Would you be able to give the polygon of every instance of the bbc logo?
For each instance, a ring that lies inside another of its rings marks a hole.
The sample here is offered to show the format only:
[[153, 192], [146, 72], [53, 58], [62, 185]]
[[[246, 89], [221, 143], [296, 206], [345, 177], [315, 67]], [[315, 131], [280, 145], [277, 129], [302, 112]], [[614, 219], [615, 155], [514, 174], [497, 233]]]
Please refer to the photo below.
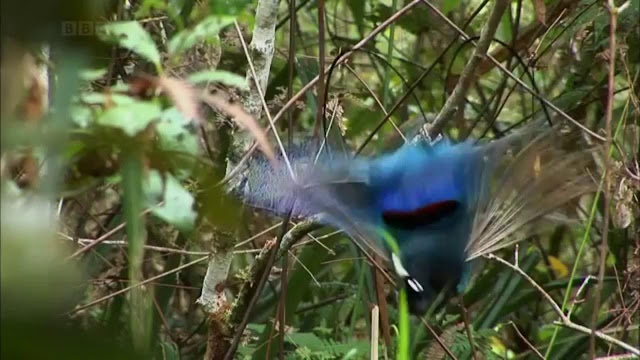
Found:
[[105, 23], [106, 22], [94, 21], [62, 21], [62, 27], [61, 31], [63, 36], [93, 36], [97, 34]]

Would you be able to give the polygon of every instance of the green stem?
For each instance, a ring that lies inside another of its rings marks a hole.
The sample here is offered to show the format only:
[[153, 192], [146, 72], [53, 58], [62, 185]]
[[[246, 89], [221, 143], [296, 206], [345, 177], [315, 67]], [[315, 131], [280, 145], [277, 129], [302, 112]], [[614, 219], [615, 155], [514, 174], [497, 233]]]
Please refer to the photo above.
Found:
[[[129, 275], [130, 285], [134, 286], [143, 280], [142, 269], [144, 254], [145, 235], [144, 220], [140, 215], [143, 211], [144, 202], [142, 181], [143, 175], [143, 163], [141, 153], [135, 149], [127, 149], [123, 156], [121, 165], [124, 213], [126, 220], [126, 232], [128, 241], [129, 263]], [[148, 354], [150, 350], [150, 342], [151, 316], [148, 296], [142, 287], [134, 287], [130, 293], [130, 324], [132, 339], [137, 351], [143, 354]]]
[[[387, 52], [386, 57], [386, 61], [390, 64], [393, 58], [394, 45], [395, 27], [396, 23], [394, 21], [389, 28], [389, 35]], [[383, 104], [386, 108], [389, 100], [389, 88], [391, 73], [391, 68], [387, 67], [384, 74], [383, 85]], [[392, 0], [391, 13], [396, 13], [397, 9], [397, 0]]]
[[[402, 286], [399, 291], [399, 322], [398, 327], [399, 331], [398, 338], [398, 346], [396, 360], [408, 360], [409, 356], [410, 338], [408, 298], [405, 290]], [[387, 245], [395, 255], [401, 258], [399, 245], [393, 236], [388, 232], [381, 228], [379, 231]]]
[[401, 288], [399, 292], [399, 332], [398, 341], [397, 360], [409, 360], [410, 331], [409, 324], [410, 323], [409, 318], [408, 301], [406, 292], [404, 288]]
[[[565, 292], [561, 308], [564, 313], [568, 304], [573, 283], [582, 254], [586, 244], [590, 236], [590, 230], [593, 224], [598, 203], [604, 182], [605, 177], [603, 173], [600, 179], [597, 192], [593, 200], [588, 221], [585, 230], [570, 276]], [[556, 325], [548, 347], [544, 357], [545, 359], [549, 358], [552, 349], [559, 331], [560, 327]], [[619, 121], [615, 133], [614, 138], [617, 137], [622, 125], [623, 121]], [[613, 146], [609, 149], [610, 154], [613, 153]], [[623, 114], [626, 113], [626, 105]], [[597, 309], [593, 310], [597, 312]]]

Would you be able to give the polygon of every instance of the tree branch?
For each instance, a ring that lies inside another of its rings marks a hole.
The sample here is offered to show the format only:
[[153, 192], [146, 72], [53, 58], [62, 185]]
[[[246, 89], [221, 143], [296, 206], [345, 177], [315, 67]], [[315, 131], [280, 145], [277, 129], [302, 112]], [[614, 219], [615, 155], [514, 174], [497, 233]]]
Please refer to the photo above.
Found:
[[495, 4], [489, 17], [482, 29], [481, 34], [471, 58], [465, 68], [454, 90], [437, 116], [429, 130], [429, 135], [432, 137], [440, 132], [449, 120], [451, 120], [456, 112], [464, 107], [465, 96], [475, 76], [476, 69], [485, 57], [504, 12], [509, 2], [508, 0], [496, 0]]
[[[247, 54], [250, 64], [247, 69], [246, 80], [249, 90], [243, 94], [243, 105], [246, 111], [256, 119], [260, 118], [264, 103], [263, 95], [267, 86], [274, 50], [276, 25], [279, 0], [259, 0], [256, 12], [255, 24], [249, 49], [250, 54]], [[227, 343], [225, 339], [231, 325], [227, 319], [229, 303], [224, 292], [216, 288], [226, 280], [233, 255], [233, 247], [225, 241], [221, 244], [214, 244], [214, 253], [209, 261], [201, 295], [198, 302], [210, 316], [209, 338], [216, 340], [207, 342], [207, 356], [214, 358], [220, 358], [223, 353], [227, 357], [235, 351], [234, 346], [237, 346], [237, 342]], [[248, 136], [229, 134], [229, 140], [231, 144], [227, 158], [232, 159], [239, 158], [233, 153], [246, 151], [251, 144]], [[223, 340], [225, 344], [215, 344]], [[269, 275], [267, 269], [265, 275]], [[267, 250], [263, 249], [263, 253]]]
[[[274, 52], [275, 36], [275, 30], [277, 19], [279, 0], [259, 0], [256, 12], [255, 26], [253, 30], [252, 39], [249, 45], [249, 50], [256, 76], [255, 82], [252, 69], [248, 68], [246, 75], [246, 82], [249, 89], [245, 94], [243, 101], [246, 111], [257, 119], [260, 119], [262, 108], [262, 99], [261, 95], [266, 91], [272, 61]], [[256, 82], [260, 84], [260, 91], [256, 85]]]

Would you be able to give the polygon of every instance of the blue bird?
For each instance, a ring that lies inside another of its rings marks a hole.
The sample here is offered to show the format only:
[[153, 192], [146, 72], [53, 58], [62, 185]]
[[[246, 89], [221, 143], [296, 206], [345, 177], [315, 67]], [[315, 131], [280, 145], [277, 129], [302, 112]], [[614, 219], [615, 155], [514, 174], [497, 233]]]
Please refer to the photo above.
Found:
[[[247, 204], [283, 215], [291, 211], [295, 217], [319, 216], [320, 221], [346, 231], [356, 242], [387, 261], [407, 291], [410, 311], [414, 314], [423, 314], [435, 296], [442, 291], [463, 291], [470, 274], [469, 261], [513, 244], [542, 229], [543, 219], [558, 207], [596, 188], [586, 169], [593, 164], [593, 149], [575, 150], [576, 135], [562, 132], [559, 127], [547, 128], [535, 124], [499, 140], [477, 144], [469, 140], [456, 144], [445, 138], [434, 143], [424, 140], [405, 144], [393, 152], [369, 158], [323, 152], [320, 156], [308, 145], [289, 152], [295, 180], [283, 163], [274, 167], [265, 161], [253, 161], [240, 193]], [[384, 233], [392, 235], [399, 247], [399, 254], [393, 254], [384, 240]]]

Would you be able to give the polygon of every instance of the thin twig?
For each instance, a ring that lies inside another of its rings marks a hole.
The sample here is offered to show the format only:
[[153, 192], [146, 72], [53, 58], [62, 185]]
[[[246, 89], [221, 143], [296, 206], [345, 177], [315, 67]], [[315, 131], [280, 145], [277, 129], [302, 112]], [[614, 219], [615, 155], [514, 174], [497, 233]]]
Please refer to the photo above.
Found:
[[268, 120], [270, 128], [273, 132], [275, 138], [277, 142], [283, 158], [292, 178], [295, 179], [295, 175], [281, 140], [275, 127], [274, 121], [269, 112], [269, 110], [265, 100], [263, 91], [260, 85], [260, 82], [254, 66], [241, 30], [237, 21], [234, 21], [234, 25], [243, 49], [251, 72], [252, 77], [255, 83], [256, 89], [260, 98], [263, 109]]
[[516, 332], [520, 339], [524, 341], [531, 350], [536, 354], [538, 358], [543, 360], [545, 359], [543, 355], [535, 348], [519, 330], [513, 321], [508, 322], [510, 323]]
[[509, 2], [508, 0], [497, 0], [485, 25], [483, 26], [480, 37], [477, 43], [471, 58], [465, 67], [457, 83], [455, 88], [429, 129], [429, 134], [434, 135], [439, 133], [447, 122], [452, 119], [455, 113], [464, 106], [465, 98], [467, 92], [475, 76], [475, 70], [484, 58], [492, 41], [503, 14]]
[[[377, 306], [379, 307], [379, 317], [381, 321], [380, 326], [381, 324], [385, 345], [389, 348], [392, 346], [391, 339], [391, 333], [390, 329], [389, 320], [388, 307], [385, 294], [385, 287], [384, 280], [380, 271], [375, 268], [373, 265], [371, 268], [373, 274], [375, 287], [375, 293]], [[378, 256], [374, 256], [374, 260], [377, 262], [381, 260]]]
[[614, 360], [633, 359], [637, 359], [638, 357], [637, 355], [631, 354], [618, 354], [620, 355], [615, 355], [602, 357], [594, 358], [594, 360]]
[[[356, 77], [369, 93], [386, 117], [389, 115], [385, 107], [364, 79], [362, 79], [356, 71], [352, 67], [345, 63], [345, 67]], [[389, 118], [389, 121], [393, 127], [406, 144], [408, 141], [393, 119]]]
[[[296, 32], [297, 18], [296, 0], [289, 0], [289, 51], [288, 58], [289, 62], [288, 75], [287, 100], [293, 96], [293, 88], [295, 65]], [[286, 318], [286, 302], [288, 279], [288, 266], [289, 268], [288, 256], [284, 255], [282, 259], [281, 288], [280, 304], [279, 309], [280, 313], [279, 320], [280, 325], [279, 336], [280, 358], [284, 360], [284, 341]], [[292, 107], [288, 113], [288, 127], [287, 131], [288, 139], [288, 147], [291, 148], [293, 144], [294, 120], [294, 112]]]
[[[286, 231], [287, 221], [282, 222], [282, 230], [277, 239], [274, 247], [270, 248], [266, 245], [264, 250], [269, 252], [267, 260], [263, 268], [261, 262], [257, 261], [253, 266], [253, 272], [257, 275], [261, 275], [255, 289], [254, 295], [249, 302], [246, 307], [242, 307], [243, 313], [244, 314], [240, 323], [235, 330], [235, 334], [225, 355], [224, 360], [231, 360], [235, 353], [243, 333], [249, 321], [251, 313], [268, 278], [272, 267], [276, 259], [276, 255], [281, 247], [281, 244]], [[238, 312], [241, 306], [237, 305], [232, 311]], [[260, 274], [259, 269], [263, 270]], [[246, 288], [249, 284], [245, 283]], [[290, 215], [288, 213], [287, 219]]]
[[[317, 0], [317, 14], [318, 36], [318, 61], [319, 65], [318, 69], [325, 69], [325, 0]], [[316, 121], [315, 125], [316, 133], [319, 134], [319, 130], [324, 122], [324, 111], [325, 101], [324, 97], [325, 91], [325, 78], [324, 74], [320, 74], [318, 77], [316, 108]], [[323, 131], [328, 131], [327, 129], [323, 129]]]
[[[122, 229], [126, 226], [126, 222], [122, 223], [85, 246], [79, 249], [69, 256], [66, 260], [72, 259], [92, 249], [110, 237], [114, 234]], [[140, 216], [143, 216], [149, 213], [153, 209], [147, 209], [141, 213]]]
[[296, 248], [313, 242], [324, 248], [330, 255], [335, 255], [335, 251], [334, 251], [330, 248], [320, 241], [320, 239], [308, 233], [308, 237], [312, 240], [301, 242], [294, 246]]
[[561, 309], [550, 295], [527, 274], [518, 267], [517, 267], [503, 259], [491, 254], [484, 256], [491, 260], [495, 260], [511, 268], [522, 275], [529, 283], [533, 286], [545, 297], [556, 313], [560, 316], [563, 321], [568, 321], [568, 319]]
[[420, 317], [420, 319], [436, 341], [447, 354], [451, 359], [456, 360], [458, 359], [455, 356], [451, 351], [444, 343], [436, 333], [431, 327], [425, 319], [424, 317]]
[[[296, 59], [296, 40], [297, 17], [296, 0], [289, 0], [289, 33], [288, 74], [287, 99], [291, 99], [293, 96], [293, 87]], [[291, 147], [293, 143], [294, 119], [294, 110], [292, 107], [288, 112], [288, 146]], [[277, 30], [278, 25], [276, 27]]]
[[371, 311], [371, 332], [370, 347], [371, 345], [370, 354], [370, 360], [378, 360], [378, 351], [379, 345], [378, 347], [379, 327], [379, 306], [374, 306]]
[[[287, 253], [293, 257], [296, 262], [300, 264], [303, 269], [308, 273], [310, 277], [315, 283], [318, 287], [321, 287], [322, 285], [320, 283], [313, 274], [299, 259], [294, 253], [290, 251]], [[283, 256], [283, 258], [285, 257], [287, 256]]]
[[286, 319], [286, 299], [287, 295], [288, 275], [288, 256], [283, 256], [282, 259], [281, 286], [281, 292], [279, 302], [279, 315], [278, 319], [279, 325], [279, 355], [281, 360], [283, 360], [285, 355], [284, 346], [284, 342]]
[[[144, 244], [144, 249], [166, 253], [170, 253], [186, 255], [199, 256], [207, 256], [210, 252], [198, 251], [190, 251], [181, 249], [171, 248], [149, 245]], [[75, 241], [82, 245], [90, 244], [96, 241], [95, 239], [74, 238], [70, 236], [60, 232], [58, 232], [58, 235], [66, 239], [71, 241]], [[121, 246], [125, 247], [130, 246], [128, 242], [124, 240], [105, 240], [100, 242], [105, 245]]]
[[147, 284], [171, 274], [179, 271], [203, 261], [208, 259], [208, 256], [204, 256], [188, 263], [180, 266], [168, 271], [150, 278], [144, 280], [135, 284], [120, 290], [78, 307], [69, 312], [68, 315], [72, 314], [107, 300], [130, 290], [133, 288]]
[[611, 198], [610, 200], [611, 178], [610, 170], [612, 138], [611, 129], [611, 125], [613, 117], [613, 102], [615, 82], [616, 35], [618, 9], [613, 0], [609, 0], [607, 6], [610, 16], [608, 81], [605, 128], [606, 139], [605, 144], [604, 171], [604, 186], [602, 191], [604, 203], [603, 220], [603, 227], [601, 239], [600, 254], [600, 260], [596, 290], [591, 325], [592, 330], [589, 343], [589, 348], [590, 358], [595, 358], [596, 347], [595, 332], [597, 325], [605, 269], [608, 245], [608, 237], [610, 214]]
[[171, 328], [160, 306], [157, 301], [156, 297], [152, 295], [152, 299], [156, 310], [165, 330], [171, 339], [173, 341], [177, 343], [177, 340], [175, 336], [171, 330]]
[[283, 222], [278, 222], [272, 226], [256, 234], [245, 240], [241, 241], [234, 245], [234, 248], [237, 248], [251, 242], [257, 238], [266, 234], [273, 230], [277, 229], [277, 228], [281, 227], [282, 223]]
[[617, 345], [634, 354], [640, 355], [640, 350], [622, 341], [612, 337], [600, 331], [595, 331], [584, 326], [572, 322], [562, 311], [560, 307], [547, 292], [522, 270], [510, 263], [492, 254], [489, 254], [484, 256], [488, 259], [497, 261], [510, 268], [525, 278], [533, 287], [537, 289], [540, 293], [549, 303], [556, 314], [560, 317], [561, 321], [555, 321], [554, 324], [564, 326], [586, 334], [594, 334], [594, 336], [606, 342]]
[[468, 315], [466, 308], [465, 308], [463, 303], [461, 300], [460, 306], [463, 317], [465, 329], [467, 334], [471, 350], [471, 353], [474, 360], [478, 360], [477, 353], [476, 355], [476, 350], [475, 341], [474, 343], [472, 332]]
[[571, 306], [568, 311], [567, 315], [570, 319], [573, 310], [577, 302], [578, 297], [586, 286], [589, 281], [590, 280], [595, 279], [597, 278], [591, 275], [587, 275], [589, 276], [586, 276], [581, 285], [576, 292], [574, 301], [573, 301]]
[[281, 257], [299, 240], [307, 234], [312, 231], [318, 229], [324, 225], [308, 220], [299, 223], [292, 227], [282, 239], [282, 243], [278, 251], [277, 258]]
[[[526, 91], [567, 120], [573, 123], [587, 133], [592, 137], [601, 141], [605, 141], [605, 138], [597, 134], [567, 114], [557, 106], [536, 92], [510, 71], [490, 54], [485, 55], [497, 67]], [[454, 23], [449, 19], [436, 7], [426, 0], [422, 0], [427, 6], [457, 32], [459, 33], [463, 40], [467, 40], [471, 37], [468, 35]]]
[[[195, 256], [205, 256], [210, 254], [210, 252], [204, 251], [192, 251], [180, 249], [164, 247], [149, 245], [145, 245], [144, 248], [149, 250], [161, 252]], [[94, 239], [74, 238], [58, 231], [58, 235], [70, 241], [77, 242], [84, 245], [94, 242], [96, 240]], [[130, 245], [126, 240], [104, 240], [100, 244], [126, 247]], [[233, 253], [238, 254], [257, 253], [261, 251], [261, 249], [244, 249], [242, 250], [234, 250]], [[298, 244], [294, 247], [312, 242], [316, 242], [325, 248], [329, 253], [335, 254], [331, 249], [327, 247], [315, 238], [307, 242]], [[260, 235], [254, 235], [251, 239], [258, 237]], [[282, 222], [275, 225], [281, 226]], [[235, 248], [239, 247], [237, 243], [234, 247]], [[262, 232], [268, 232], [268, 228], [267, 231]]]

